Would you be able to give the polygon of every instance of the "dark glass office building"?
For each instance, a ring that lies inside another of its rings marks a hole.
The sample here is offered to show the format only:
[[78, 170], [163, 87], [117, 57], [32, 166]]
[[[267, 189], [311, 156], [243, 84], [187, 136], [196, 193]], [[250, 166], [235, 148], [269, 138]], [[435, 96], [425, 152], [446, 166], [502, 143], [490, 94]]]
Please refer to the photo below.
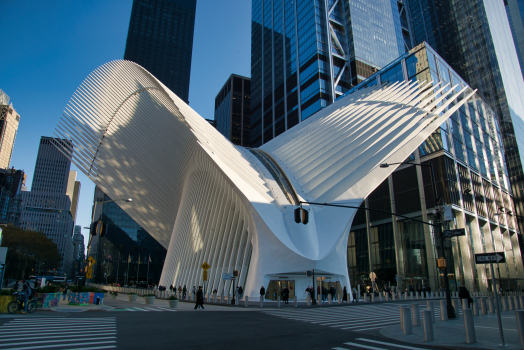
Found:
[[[473, 88], [478, 90], [478, 94], [493, 110], [500, 125], [503, 144], [503, 155], [506, 160], [518, 216], [524, 216], [524, 174], [523, 170], [524, 142], [524, 83], [505, 7], [504, 1], [472, 0], [406, 0], [412, 23], [412, 37], [415, 44], [426, 42], [436, 50], [441, 57]], [[524, 231], [524, 220], [519, 219], [520, 230]]]
[[[135, 284], [137, 280], [144, 284], [149, 277], [149, 283], [158, 284], [167, 252], [153, 237], [118, 206], [117, 202], [111, 202], [96, 205], [95, 219], [103, 222], [103, 238], [98, 235], [93, 236], [89, 253], [96, 261], [93, 279], [94, 283], [106, 283]], [[108, 201], [112, 200], [100, 188], [95, 187], [95, 201]]]
[[132, 8], [124, 59], [132, 61], [144, 67], [183, 100], [188, 103], [193, 40], [195, 20], [196, 0], [133, 0]]
[[[463, 285], [471, 291], [489, 291], [492, 287], [489, 265], [475, 265], [474, 254], [505, 250], [506, 263], [495, 264], [495, 277], [502, 289], [519, 290], [524, 287], [524, 268], [514, 213], [514, 206], [503, 156], [501, 132], [495, 113], [479, 94], [475, 94], [445, 122], [406, 160], [423, 166], [402, 165], [366, 198], [363, 207], [385, 211], [381, 212], [358, 210], [351, 226], [348, 242], [348, 272], [353, 285], [371, 286], [370, 273], [376, 273], [376, 285], [381, 291], [386, 286], [394, 286], [400, 290], [430, 287], [434, 291], [443, 286], [443, 274], [436, 264], [437, 258], [441, 257], [440, 240], [433, 227], [405, 219], [408, 217], [435, 224], [434, 210], [436, 205], [430, 166], [434, 168], [439, 205], [447, 205], [452, 207], [452, 221], [443, 224], [444, 229], [464, 228], [467, 235], [445, 239], [445, 252], [451, 289], [456, 290]], [[370, 86], [406, 80], [414, 82], [433, 82], [434, 88], [438, 84], [456, 86], [456, 92], [468, 88], [461, 98], [472, 91], [464, 80], [430, 47], [423, 43], [389, 64], [356, 87], [351, 91]], [[405, 217], [393, 216], [388, 211]]]
[[232, 74], [219, 92], [215, 99], [215, 111], [214, 118], [217, 130], [233, 143], [245, 147], [250, 147], [250, 119], [251, 97], [251, 79], [243, 76]]
[[251, 147], [258, 147], [330, 104], [339, 96], [411, 48], [411, 39], [409, 35], [409, 24], [403, 2], [387, 0], [362, 1], [358, 0], [323, 1], [303, 0], [292, 1], [252, 0], [252, 17], [251, 70], [252, 88]]

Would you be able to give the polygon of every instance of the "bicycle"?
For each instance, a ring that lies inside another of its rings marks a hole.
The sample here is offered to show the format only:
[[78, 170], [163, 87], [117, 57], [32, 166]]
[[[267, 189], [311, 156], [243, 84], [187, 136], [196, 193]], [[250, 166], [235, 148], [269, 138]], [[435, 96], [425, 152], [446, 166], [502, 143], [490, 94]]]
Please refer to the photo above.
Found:
[[[9, 314], [14, 314], [18, 312], [19, 311], [23, 311], [24, 309], [24, 299], [22, 298], [20, 293], [15, 293], [12, 295], [14, 295], [18, 296], [16, 300], [9, 303], [7, 309]], [[28, 300], [27, 311], [28, 313], [32, 313], [37, 310], [36, 309], [37, 307], [36, 298], [33, 297], [31, 300]]]

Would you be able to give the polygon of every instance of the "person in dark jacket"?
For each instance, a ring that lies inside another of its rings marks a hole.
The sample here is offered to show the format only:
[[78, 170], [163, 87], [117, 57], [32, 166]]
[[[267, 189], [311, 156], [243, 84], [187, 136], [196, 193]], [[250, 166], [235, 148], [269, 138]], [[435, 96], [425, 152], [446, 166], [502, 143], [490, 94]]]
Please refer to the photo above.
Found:
[[282, 292], [283, 300], [285, 304], [289, 304], [288, 299], [289, 301], [289, 296], [290, 292], [288, 288], [286, 286]]
[[203, 304], [204, 300], [203, 291], [201, 286], [200, 285], [196, 293], [196, 304], [194, 309], [196, 310], [199, 306], [200, 307], [203, 309], [204, 309]]
[[266, 292], [264, 286], [261, 286], [260, 291], [260, 295], [263, 296], [264, 296]]
[[343, 301], [347, 301], [348, 300], [347, 295], [347, 291], [346, 286], [344, 286], [343, 291]]
[[470, 308], [473, 301], [473, 300], [471, 297], [469, 292], [466, 287], [459, 287], [459, 298], [462, 299], [467, 299], [468, 301], [468, 308]]

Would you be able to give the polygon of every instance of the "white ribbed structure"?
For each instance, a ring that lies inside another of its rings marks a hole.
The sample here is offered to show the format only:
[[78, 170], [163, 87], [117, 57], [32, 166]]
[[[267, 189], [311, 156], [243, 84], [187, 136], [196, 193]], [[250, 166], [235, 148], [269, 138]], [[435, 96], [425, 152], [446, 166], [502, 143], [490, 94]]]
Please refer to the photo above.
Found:
[[295, 224], [293, 214], [296, 201], [313, 201], [359, 205], [395, 168], [380, 168], [378, 164], [403, 161], [452, 113], [467, 100], [467, 96], [444, 113], [451, 100], [443, 100], [453, 89], [433, 91], [431, 83], [425, 85], [401, 83], [362, 90], [343, 98], [256, 150], [250, 150], [234, 146], [193, 110], [142, 67], [128, 61], [113, 61], [98, 68], [82, 84], [74, 94], [57, 129], [57, 136], [73, 140], [75, 150], [58, 146], [77, 166], [112, 198], [134, 198], [132, 203], [119, 203], [127, 213], [168, 249], [160, 285], [202, 285], [202, 263], [210, 263], [208, 290], [229, 291], [230, 282], [221, 280], [222, 274], [238, 270], [246, 294], [255, 298], [261, 285], [267, 286], [271, 276], [282, 274], [305, 275], [305, 271], [313, 268], [319, 273], [331, 275], [350, 289], [347, 270], [347, 235], [356, 211], [330, 207], [303, 207], [311, 211], [309, 225]]

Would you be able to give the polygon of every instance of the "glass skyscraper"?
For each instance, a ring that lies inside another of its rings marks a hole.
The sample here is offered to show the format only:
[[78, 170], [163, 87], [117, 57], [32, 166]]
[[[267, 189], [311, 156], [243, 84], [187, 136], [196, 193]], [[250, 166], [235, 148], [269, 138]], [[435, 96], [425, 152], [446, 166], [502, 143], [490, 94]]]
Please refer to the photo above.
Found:
[[[524, 216], [524, 174], [523, 170], [524, 154], [524, 82], [503, 1], [479, 0], [406, 0], [412, 21], [412, 37], [415, 44], [427, 41], [471, 87], [478, 90], [478, 94], [493, 110], [499, 123], [504, 148], [502, 157], [506, 159], [518, 216]], [[524, 220], [519, 219], [520, 231], [524, 230]]]
[[215, 99], [215, 110], [214, 119], [217, 130], [233, 143], [245, 147], [250, 147], [250, 117], [251, 95], [251, 79], [243, 76], [232, 74], [219, 92]]
[[196, 0], [133, 0], [132, 9], [125, 51], [124, 59], [132, 61], [142, 66], [150, 72], [185, 102], [188, 102], [193, 40], [196, 6]]
[[[434, 211], [436, 201], [433, 194], [433, 184], [429, 164], [434, 167], [437, 194], [441, 199], [439, 204], [452, 206], [453, 220], [443, 225], [445, 229], [464, 228], [467, 236], [445, 239], [446, 258], [451, 289], [455, 290], [464, 285], [471, 291], [487, 291], [492, 288], [489, 267], [474, 264], [474, 254], [497, 251], [505, 251], [506, 263], [496, 264], [495, 277], [503, 289], [518, 290], [524, 287], [524, 269], [514, 213], [514, 207], [504, 160], [500, 128], [494, 112], [477, 93], [422, 144], [405, 162], [421, 163], [424, 167], [403, 164], [366, 198], [363, 207], [380, 210], [418, 219], [426, 222], [435, 223]], [[354, 284], [371, 285], [369, 274], [373, 271], [377, 277], [377, 287], [382, 290], [385, 285], [395, 286], [401, 290], [412, 288], [416, 290], [430, 286], [433, 291], [443, 286], [443, 273], [436, 265], [436, 259], [443, 256], [433, 227], [382, 212], [366, 211], [360, 208], [355, 216], [350, 230], [348, 242], [348, 267], [350, 279]], [[456, 92], [469, 86], [433, 49], [423, 43], [394, 61], [350, 91], [370, 86], [406, 80], [456, 85]]]
[[409, 24], [403, 3], [395, 0], [304, 0], [290, 1], [268, 0], [252, 0], [252, 45], [251, 72], [252, 78], [251, 146], [257, 148], [331, 103], [339, 96], [411, 48]]
[[524, 78], [524, 0], [505, 0], [504, 3], [505, 4], [509, 22], [517, 53], [520, 65], [521, 71]]

